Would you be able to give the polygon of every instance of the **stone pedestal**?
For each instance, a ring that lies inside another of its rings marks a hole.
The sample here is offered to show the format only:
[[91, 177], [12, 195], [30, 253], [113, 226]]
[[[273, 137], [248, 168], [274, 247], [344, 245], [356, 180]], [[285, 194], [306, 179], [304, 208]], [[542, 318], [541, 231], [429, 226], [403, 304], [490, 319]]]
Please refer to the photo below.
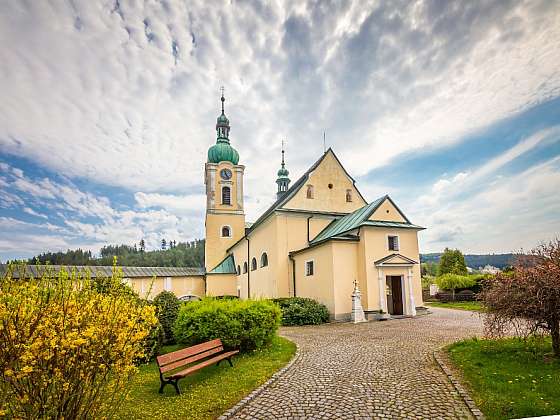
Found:
[[358, 287], [357, 282], [354, 282], [354, 289], [352, 295], [352, 306], [351, 321], [354, 323], [366, 322], [365, 316], [361, 302], [361, 294]]

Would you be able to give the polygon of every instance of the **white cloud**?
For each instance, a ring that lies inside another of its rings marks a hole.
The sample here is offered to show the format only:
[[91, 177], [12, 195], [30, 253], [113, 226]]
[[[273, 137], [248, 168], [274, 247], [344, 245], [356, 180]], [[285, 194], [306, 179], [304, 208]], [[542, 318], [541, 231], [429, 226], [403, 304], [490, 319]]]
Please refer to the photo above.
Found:
[[560, 234], [560, 203], [557, 198], [557, 190], [560, 183], [560, 157], [556, 157], [512, 177], [501, 177], [482, 187], [479, 192], [467, 195], [455, 200], [442, 199], [437, 206], [412, 211], [411, 216], [419, 223], [429, 228], [421, 233], [421, 252], [440, 251], [450, 243], [466, 252], [518, 251], [522, 248], [526, 250], [536, 246], [539, 242], [551, 239]]
[[504, 153], [497, 156], [475, 169], [468, 172], [460, 172], [451, 177], [450, 179], [442, 178], [435, 182], [429, 192], [419, 197], [416, 205], [422, 207], [433, 207], [444, 201], [448, 201], [458, 196], [464, 195], [466, 189], [487, 181], [494, 172], [540, 145], [547, 142], [554, 141], [559, 141], [560, 135], [560, 126], [554, 126], [540, 131], [520, 141], [513, 147], [508, 150]]

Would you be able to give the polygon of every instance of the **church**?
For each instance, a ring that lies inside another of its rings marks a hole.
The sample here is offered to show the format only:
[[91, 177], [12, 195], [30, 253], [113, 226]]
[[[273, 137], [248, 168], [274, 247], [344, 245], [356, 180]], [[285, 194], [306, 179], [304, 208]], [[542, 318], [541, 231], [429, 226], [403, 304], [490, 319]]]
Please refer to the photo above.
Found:
[[425, 229], [412, 223], [387, 194], [368, 204], [358, 189], [353, 179], [330, 148], [295, 182], [291, 182], [282, 151], [282, 160], [277, 175], [277, 199], [253, 224], [245, 221], [243, 179], [245, 168], [240, 162], [240, 155], [230, 143], [230, 123], [224, 112], [224, 97], [222, 93], [222, 111], [216, 123], [217, 142], [209, 148], [205, 166], [206, 206], [205, 278], [204, 293], [211, 296], [234, 295], [241, 298], [286, 297], [296, 296], [313, 298], [327, 306], [333, 319], [340, 320], [349, 319], [352, 307], [351, 295], [356, 281], [362, 294], [362, 304], [366, 312], [387, 315], [416, 316], [416, 307], [422, 305], [421, 280], [419, 260], [418, 231]]

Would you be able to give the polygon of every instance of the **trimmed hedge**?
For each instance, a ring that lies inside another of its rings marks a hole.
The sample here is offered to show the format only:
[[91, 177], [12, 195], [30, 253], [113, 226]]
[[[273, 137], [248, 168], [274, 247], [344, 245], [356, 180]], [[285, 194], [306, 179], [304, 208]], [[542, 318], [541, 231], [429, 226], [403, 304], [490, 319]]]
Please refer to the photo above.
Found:
[[190, 346], [218, 338], [220, 338], [226, 349], [238, 349], [245, 351], [257, 349], [269, 343], [274, 336], [280, 324], [281, 318], [281, 312], [279, 306], [267, 300], [256, 300], [204, 299], [200, 301], [190, 302], [181, 306], [173, 331], [177, 342]]
[[282, 325], [286, 326], [297, 325], [316, 325], [328, 322], [329, 320], [329, 312], [326, 306], [313, 299], [298, 297], [293, 297], [289, 298], [277, 298], [272, 300], [279, 305], [282, 311]]
[[173, 333], [173, 327], [177, 318], [181, 303], [174, 293], [167, 291], [163, 291], [154, 298], [153, 304], [156, 308], [156, 314], [163, 329], [165, 339], [164, 340], [164, 344], [173, 344], [175, 341]]

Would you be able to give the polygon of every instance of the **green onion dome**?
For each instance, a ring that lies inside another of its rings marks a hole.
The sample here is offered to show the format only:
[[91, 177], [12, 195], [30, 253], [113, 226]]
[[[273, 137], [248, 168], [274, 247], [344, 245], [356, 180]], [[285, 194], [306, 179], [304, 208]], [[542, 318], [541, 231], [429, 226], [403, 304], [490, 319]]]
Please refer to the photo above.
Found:
[[229, 141], [220, 141], [224, 139], [219, 139], [217, 143], [209, 148], [208, 153], [208, 162], [213, 163], [218, 163], [224, 161], [228, 161], [235, 165], [237, 165], [239, 161], [239, 155], [237, 151], [229, 144]]
[[289, 171], [284, 167], [283, 167], [279, 169], [277, 173], [278, 177], [285, 178], [287, 178], [289, 175]]

